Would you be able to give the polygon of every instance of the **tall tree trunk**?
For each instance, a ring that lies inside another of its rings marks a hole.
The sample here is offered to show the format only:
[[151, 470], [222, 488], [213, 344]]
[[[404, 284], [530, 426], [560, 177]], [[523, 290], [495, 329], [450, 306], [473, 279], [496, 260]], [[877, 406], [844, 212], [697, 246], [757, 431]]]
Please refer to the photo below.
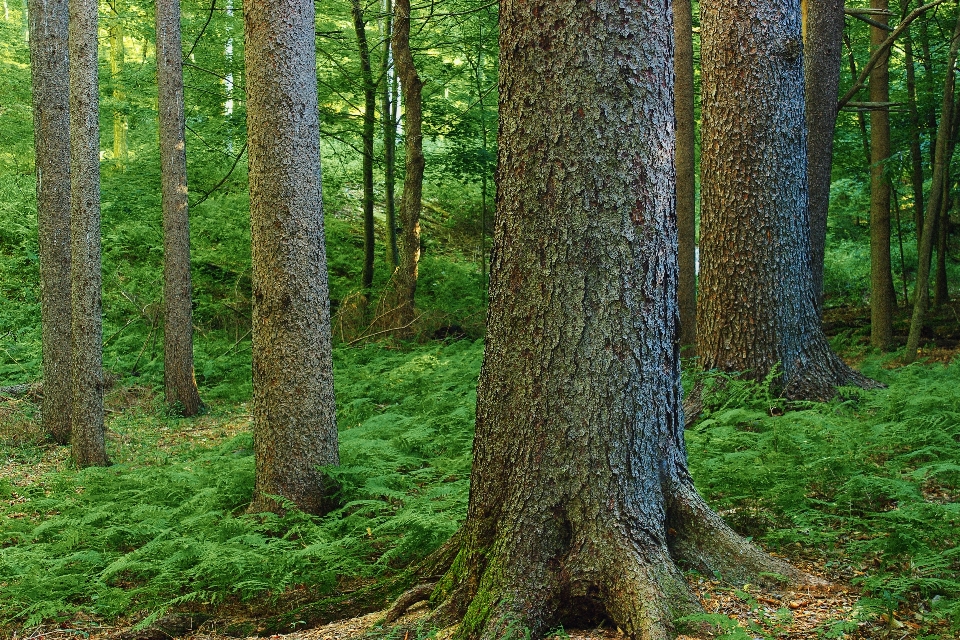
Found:
[[914, 296], [914, 305], [904, 358], [906, 362], [912, 362], [916, 359], [923, 323], [929, 304], [929, 278], [933, 248], [939, 216], [944, 212], [943, 194], [949, 170], [949, 162], [948, 155], [953, 119], [956, 62], [960, 44], [960, 13], [958, 15], [957, 23], [952, 37], [944, 83], [944, 91], [940, 121], [937, 133], [932, 185], [921, 237], [917, 277]]
[[701, 260], [697, 349], [704, 367], [739, 373], [761, 381], [781, 366], [780, 382], [788, 398], [823, 399], [833, 396], [837, 385], [854, 384], [868, 387], [872, 383], [847, 367], [830, 348], [820, 326], [810, 264], [801, 22], [799, 0], [779, 0], [758, 5], [750, 0], [701, 0], [702, 120], [701, 173]]
[[393, 28], [393, 11], [392, 0], [384, 0], [383, 45], [381, 68], [383, 79], [381, 115], [384, 133], [384, 162], [385, 166], [384, 189], [384, 203], [386, 222], [386, 238], [387, 262], [394, 270], [399, 264], [399, 256], [397, 240], [397, 228], [395, 198], [396, 140], [397, 119], [396, 114], [396, 80], [392, 62], [391, 43]]
[[415, 67], [410, 44], [410, 0], [395, 0], [395, 19], [392, 47], [404, 104], [405, 172], [403, 192], [400, 205], [400, 263], [396, 278], [397, 309], [395, 327], [408, 328], [415, 318], [415, 299], [420, 253], [420, 216], [422, 205], [422, 189], [424, 170], [424, 158], [422, 146], [422, 82]]
[[[893, 312], [896, 306], [892, 276], [890, 244], [891, 239], [890, 208], [890, 189], [887, 172], [887, 163], [890, 157], [890, 139], [889, 114], [886, 109], [873, 109], [870, 114], [871, 122], [871, 208], [870, 217], [871, 259], [871, 343], [875, 348], [886, 350], [892, 347], [893, 335]], [[871, 103], [889, 103], [889, 78], [888, 67], [889, 55], [885, 55], [870, 74], [869, 89]], [[871, 25], [871, 49], [876, 49], [886, 40], [887, 31]], [[871, 8], [884, 11], [888, 11], [888, 0], [871, 0]], [[872, 18], [882, 24], [887, 24], [887, 15], [876, 15]]]
[[484, 42], [483, 26], [482, 23], [479, 27], [478, 42], [478, 55], [474, 65], [474, 78], [480, 117], [481, 141], [483, 157], [481, 176], [480, 247], [480, 267], [482, 295], [485, 301], [488, 293], [487, 242], [488, 204], [488, 165], [487, 160], [489, 140], [489, 132], [486, 113], [483, 64]]
[[[123, 71], [125, 58], [124, 45], [123, 11], [122, 0], [112, 0], [111, 6], [113, 14], [109, 31], [109, 55], [111, 74], [111, 82], [113, 86], [112, 97], [116, 106], [124, 102], [125, 96], [123, 89]], [[126, 167], [128, 150], [127, 135], [127, 116], [115, 106], [113, 114], [113, 156], [115, 165], [118, 170], [122, 170]]]
[[804, 51], [805, 112], [808, 133], [806, 150], [808, 169], [809, 212], [811, 261], [816, 308], [818, 315], [822, 315], [823, 274], [832, 168], [834, 130], [837, 117], [837, 97], [839, 89], [841, 53], [844, 23], [843, 0], [802, 0]]
[[102, 364], [102, 285], [101, 262], [98, 67], [97, 43], [98, 27], [98, 8], [96, 0], [70, 0], [69, 49], [71, 171], [71, 276], [72, 310], [73, 399], [71, 437], [73, 458], [79, 467], [110, 465], [104, 439], [104, 374]]
[[72, 393], [71, 308], [70, 160], [69, 65], [68, 34], [69, 13], [67, 0], [30, 0], [29, 17], [37, 186], [38, 231], [40, 248], [42, 351], [44, 393], [41, 408], [42, 427], [57, 443], [66, 444], [70, 441]]
[[164, 234], [164, 385], [166, 402], [184, 416], [193, 416], [199, 412], [201, 405], [194, 374], [191, 273], [190, 268], [190, 239], [187, 176], [186, 171], [184, 98], [179, 0], [156, 0], [156, 32], [158, 92], [158, 107], [161, 167], [161, 187]]
[[364, 256], [362, 275], [362, 287], [365, 297], [369, 298], [373, 284], [375, 251], [373, 163], [376, 100], [376, 86], [373, 78], [370, 55], [362, 8], [359, 0], [351, 0], [353, 20], [358, 44], [361, 68], [361, 78], [364, 88], [364, 105], [362, 138], [363, 144], [363, 158], [362, 163], [363, 185]]
[[[866, 118], [862, 110], [858, 110], [857, 113], [858, 126], [859, 126], [866, 165], [869, 167], [871, 160], [871, 155], [870, 144], [866, 122]], [[848, 60], [852, 81], [856, 82], [859, 75], [857, 68], [855, 54], [849, 37], [845, 32], [843, 36], [848, 55]], [[859, 213], [857, 218], [859, 226]]]
[[[908, 30], [904, 38], [904, 64], [906, 72], [906, 82], [908, 98], [908, 110], [910, 133], [911, 179], [913, 198], [913, 205], [915, 228], [917, 229], [916, 240], [918, 248], [924, 215], [923, 186], [924, 182], [923, 169], [923, 160], [921, 144], [921, 126], [917, 100], [917, 89], [913, 41], [911, 30]], [[910, 0], [901, 0], [901, 14], [904, 18], [910, 9]]]
[[933, 306], [937, 309], [949, 301], [949, 294], [946, 264], [946, 257], [948, 245], [949, 223], [949, 212], [953, 204], [950, 196], [949, 181], [949, 174], [946, 180], [945, 191], [937, 236], [937, 263], [934, 281], [934, 295]]
[[673, 619], [699, 607], [675, 561], [738, 580], [772, 570], [797, 579], [801, 574], [737, 537], [697, 496], [686, 468], [679, 379], [676, 237], [673, 162], [674, 145], [672, 31], [669, 4], [649, 2], [535, 0], [502, 4], [500, 16], [500, 124], [497, 204], [486, 349], [478, 387], [476, 436], [468, 513], [458, 540], [459, 553], [432, 596], [441, 602], [428, 624], [440, 626], [462, 618], [457, 638], [505, 638], [521, 632], [537, 639], [556, 626], [608, 620], [634, 639], [666, 639], [674, 634]]
[[674, 83], [676, 119], [677, 222], [678, 226], [679, 272], [680, 343], [684, 350], [684, 355], [696, 355], [697, 310], [696, 301], [696, 184], [695, 161], [694, 78], [692, 24], [692, 9], [690, 0], [673, 0], [675, 44], [675, 79]]
[[[919, 31], [922, 57], [921, 62], [924, 69], [924, 82], [927, 98], [924, 102], [925, 106], [923, 115], [930, 138], [929, 144], [930, 162], [931, 169], [935, 163], [936, 137], [938, 128], [936, 116], [936, 98], [937, 94], [935, 77], [933, 71], [933, 59], [930, 46], [928, 20], [919, 20]], [[917, 231], [919, 244], [922, 231], [919, 227]]]
[[256, 477], [251, 512], [284, 509], [274, 496], [289, 500], [303, 511], [316, 514], [328, 509], [331, 484], [317, 467], [339, 464], [333, 379], [328, 287], [324, 239], [315, 43], [315, 12], [313, 0], [244, 0], [244, 10], [253, 297], [253, 407]]

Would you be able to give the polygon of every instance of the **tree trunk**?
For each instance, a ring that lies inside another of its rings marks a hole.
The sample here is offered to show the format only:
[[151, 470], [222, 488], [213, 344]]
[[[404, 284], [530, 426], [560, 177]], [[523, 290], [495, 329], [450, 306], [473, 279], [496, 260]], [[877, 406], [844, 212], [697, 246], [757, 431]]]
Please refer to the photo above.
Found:
[[[891, 265], [890, 189], [887, 172], [887, 163], [890, 157], [890, 139], [889, 114], [886, 109], [874, 109], [870, 111], [871, 127], [871, 210], [870, 217], [871, 259], [871, 344], [877, 349], [886, 350], [892, 348], [893, 334], [893, 312], [896, 307]], [[885, 55], [870, 73], [869, 92], [871, 102], [882, 103], [889, 102], [889, 76], [888, 69], [889, 55]], [[887, 32], [881, 28], [870, 26], [872, 50], [877, 48], [886, 40]], [[871, 8], [886, 11], [888, 7], [888, 0], [871, 0]], [[882, 24], [887, 24], [887, 15], [874, 15], [873, 19]]]
[[288, 500], [305, 512], [319, 514], [328, 507], [331, 484], [317, 467], [339, 464], [332, 365], [329, 306], [322, 205], [315, 44], [315, 13], [313, 0], [244, 1], [244, 10], [253, 297], [253, 406], [256, 477], [251, 512], [285, 509], [273, 496]]
[[67, 0], [30, 0], [29, 19], [37, 181], [38, 232], [40, 247], [42, 349], [44, 392], [41, 409], [42, 428], [59, 444], [70, 442], [72, 393], [71, 312], [70, 156], [69, 69], [68, 32], [69, 13]]
[[397, 0], [395, 4], [395, 20], [392, 44], [396, 68], [400, 81], [404, 105], [405, 171], [404, 187], [400, 205], [400, 263], [396, 277], [396, 328], [407, 328], [415, 318], [415, 299], [420, 253], [420, 216], [422, 205], [422, 187], [424, 171], [424, 158], [422, 146], [422, 83], [415, 67], [410, 46], [410, 0]]
[[690, 0], [673, 0], [675, 44], [675, 79], [674, 83], [676, 119], [676, 169], [677, 215], [679, 255], [679, 273], [680, 343], [685, 355], [696, 355], [697, 308], [696, 303], [696, 204], [694, 79], [692, 24], [692, 9]]
[[807, 148], [811, 266], [817, 314], [822, 317], [823, 274], [832, 169], [834, 130], [837, 117], [837, 97], [839, 89], [841, 52], [844, 23], [843, 0], [802, 0], [803, 17], [805, 104], [807, 131]]
[[[866, 123], [866, 119], [863, 111], [858, 110], [856, 114], [860, 131], [862, 144], [865, 156], [864, 156], [866, 164], [869, 168], [871, 161], [871, 154], [869, 138]], [[844, 33], [843, 37], [847, 48], [849, 65], [852, 81], [856, 82], [859, 75], [858, 73], [854, 51], [848, 35]], [[859, 227], [859, 214], [857, 214], [857, 223]]]
[[[917, 229], [916, 240], [919, 249], [920, 234], [923, 224], [924, 213], [923, 190], [924, 179], [923, 172], [923, 161], [921, 143], [921, 128], [917, 100], [917, 92], [913, 39], [909, 29], [904, 38], [904, 64], [906, 72], [906, 82], [908, 98], [908, 111], [910, 131], [911, 179], [913, 195], [913, 205], [915, 228]], [[906, 16], [910, 6], [910, 0], [901, 0], [901, 15]]]
[[457, 638], [541, 637], [553, 627], [608, 621], [633, 638], [670, 638], [675, 617], [700, 608], [676, 562], [741, 581], [771, 571], [798, 578], [798, 571], [762, 553], [729, 530], [695, 492], [686, 468], [679, 377], [675, 201], [672, 31], [669, 4], [649, 2], [538, 0], [501, 5], [499, 167], [487, 341], [478, 389], [477, 424], [468, 514], [457, 542], [460, 551], [432, 596], [440, 604], [428, 624], [444, 625], [462, 618]]
[[156, 0], [156, 30], [159, 130], [161, 165], [161, 187], [164, 233], [164, 383], [166, 403], [183, 416], [193, 416], [199, 412], [201, 405], [194, 374], [191, 273], [190, 268], [190, 237], [184, 127], [185, 123], [179, 0]]
[[810, 266], [801, 22], [799, 0], [783, 0], [757, 5], [749, 0], [701, 0], [701, 53], [703, 81], [701, 167], [701, 261], [697, 351], [705, 368], [739, 373], [762, 381], [780, 366], [779, 385], [790, 398], [823, 399], [833, 396], [837, 385], [853, 384], [868, 386], [872, 383], [846, 366], [831, 350], [821, 329]]
[[[112, 0], [111, 9], [113, 13], [109, 30], [109, 56], [111, 73], [112, 97], [117, 106], [125, 100], [122, 77], [125, 58], [124, 51], [123, 7], [120, 0]], [[128, 146], [127, 139], [127, 117], [120, 109], [114, 108], [113, 115], [113, 157], [116, 168], [122, 171], [126, 167]]]
[[359, 0], [351, 0], [353, 20], [358, 44], [364, 93], [363, 131], [362, 135], [363, 147], [362, 173], [363, 179], [364, 259], [362, 273], [362, 287], [365, 298], [369, 298], [373, 284], [375, 251], [373, 163], [376, 97], [376, 86], [373, 79], [370, 55], [362, 9]]
[[104, 439], [104, 376], [102, 364], [102, 278], [101, 269], [98, 68], [97, 44], [98, 26], [98, 8], [96, 0], [69, 0], [69, 50], [71, 171], [71, 276], [72, 310], [73, 399], [71, 437], [74, 461], [81, 467], [109, 465]]
[[[934, 281], [934, 294], [933, 307], [938, 308], [949, 301], [949, 295], [946, 265], [946, 257], [948, 245], [949, 214], [952, 204], [949, 187], [945, 186], [945, 192], [937, 234], [937, 263]], [[947, 181], [949, 184], [949, 175]]]
[[384, 162], [385, 166], [384, 189], [384, 204], [387, 230], [386, 234], [387, 262], [394, 270], [399, 264], [399, 257], [397, 241], [397, 228], [395, 198], [396, 140], [396, 80], [392, 64], [391, 45], [393, 26], [393, 13], [392, 0], [384, 0], [384, 17], [383, 46], [381, 68], [383, 79], [381, 118], [383, 122], [384, 136]]

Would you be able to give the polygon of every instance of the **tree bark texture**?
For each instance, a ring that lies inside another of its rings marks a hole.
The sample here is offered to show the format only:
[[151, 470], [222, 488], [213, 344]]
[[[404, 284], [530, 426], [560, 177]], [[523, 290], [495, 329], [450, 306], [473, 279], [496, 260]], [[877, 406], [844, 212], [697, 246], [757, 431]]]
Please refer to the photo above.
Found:
[[[871, 344], [876, 348], [884, 350], [891, 348], [893, 337], [893, 313], [896, 307], [896, 299], [892, 276], [890, 244], [891, 238], [890, 209], [890, 189], [887, 164], [890, 158], [890, 137], [889, 112], [885, 109], [873, 109], [870, 113], [871, 129], [871, 201], [870, 224], [871, 252]], [[889, 103], [889, 54], [885, 54], [870, 73], [869, 92], [871, 102]], [[870, 29], [872, 50], [877, 49], [887, 38], [887, 31], [872, 25]], [[888, 11], [888, 0], [871, 0], [871, 8]], [[889, 18], [885, 15], [874, 15], [873, 19], [882, 24], [887, 24]]]
[[696, 191], [695, 149], [694, 76], [692, 23], [692, 8], [690, 0], [673, 0], [675, 43], [675, 97], [676, 125], [677, 219], [679, 239], [679, 274], [680, 342], [685, 355], [695, 355], [697, 322], [696, 289], [697, 283], [696, 262]]
[[362, 173], [363, 177], [364, 261], [362, 271], [362, 286], [365, 296], [369, 297], [373, 284], [375, 251], [373, 163], [376, 99], [376, 88], [373, 78], [370, 55], [363, 12], [359, 0], [352, 0], [352, 14], [358, 45], [364, 94], [363, 130], [362, 134], [363, 146]]
[[801, 21], [799, 0], [779, 0], [759, 5], [748, 0], [701, 0], [702, 115], [701, 178], [701, 262], [697, 351], [705, 368], [739, 373], [762, 381], [780, 365], [779, 384], [790, 398], [823, 399], [834, 395], [836, 385], [871, 383], [848, 367], [831, 351], [820, 325], [810, 264]]
[[69, 72], [71, 164], [71, 276], [72, 310], [73, 399], [71, 436], [73, 458], [79, 467], [109, 465], [104, 439], [104, 376], [102, 364], [102, 279], [101, 269], [99, 123], [97, 35], [98, 31], [98, 8], [96, 0], [69, 0]]
[[156, 0], [156, 33], [161, 174], [161, 187], [164, 233], [164, 382], [166, 402], [184, 416], [193, 416], [199, 412], [201, 404], [194, 374], [189, 212], [185, 146], [185, 123], [179, 0]]
[[696, 494], [686, 470], [679, 370], [675, 201], [672, 26], [669, 2], [538, 0], [500, 5], [500, 114], [498, 184], [486, 350], [478, 387], [477, 424], [468, 514], [458, 539], [459, 553], [432, 596], [438, 602], [431, 623], [442, 625], [462, 618], [457, 638], [501, 638], [528, 631], [535, 639], [556, 626], [609, 620], [633, 638], [670, 638], [675, 616], [699, 608], [674, 561], [739, 579], [770, 570], [797, 577], [797, 571], [763, 554], [730, 531]]
[[331, 485], [316, 467], [339, 464], [333, 381], [328, 291], [322, 206], [315, 44], [315, 13], [313, 0], [245, 0], [244, 7], [253, 294], [253, 403], [256, 476], [251, 512], [284, 509], [272, 496], [280, 496], [307, 513], [320, 513], [327, 508]]
[[397, 308], [395, 326], [406, 327], [415, 319], [415, 299], [420, 253], [420, 216], [422, 205], [422, 189], [424, 170], [424, 158], [422, 144], [422, 82], [415, 67], [410, 44], [410, 0], [396, 0], [392, 44], [396, 70], [400, 82], [404, 108], [403, 120], [405, 144], [405, 177], [400, 207], [399, 234], [400, 262], [396, 277]]
[[804, 57], [805, 107], [807, 130], [808, 197], [812, 276], [818, 315], [822, 315], [823, 274], [832, 169], [834, 130], [837, 117], [837, 97], [839, 89], [840, 65], [844, 23], [844, 0], [802, 0]]
[[46, 391], [43, 396], [41, 414], [43, 429], [59, 444], [68, 444], [71, 432], [72, 387], [70, 183], [70, 140], [68, 31], [69, 15], [67, 0], [30, 0], [29, 19], [37, 184], [37, 204], [40, 251], [43, 383]]

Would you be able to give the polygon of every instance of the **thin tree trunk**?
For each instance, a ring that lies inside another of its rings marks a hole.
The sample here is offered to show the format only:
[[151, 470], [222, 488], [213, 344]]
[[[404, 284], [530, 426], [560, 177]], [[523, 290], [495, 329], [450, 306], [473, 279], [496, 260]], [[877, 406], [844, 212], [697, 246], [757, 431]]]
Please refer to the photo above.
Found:
[[396, 137], [397, 122], [396, 113], [396, 80], [392, 62], [391, 43], [393, 28], [393, 11], [392, 0], [384, 0], [384, 14], [383, 47], [381, 65], [383, 80], [381, 117], [383, 122], [384, 138], [384, 162], [385, 166], [384, 189], [385, 193], [384, 202], [387, 229], [386, 240], [387, 262], [394, 270], [399, 264], [399, 256], [397, 240], [397, 227], [395, 197]]
[[166, 403], [184, 416], [194, 416], [200, 411], [201, 404], [194, 374], [191, 273], [190, 268], [190, 238], [185, 146], [185, 123], [179, 0], [156, 0], [156, 32], [158, 92], [158, 107], [161, 167], [161, 187], [164, 233], [164, 383]]
[[696, 300], [696, 182], [695, 163], [694, 76], [692, 22], [692, 8], [690, 0], [673, 0], [675, 44], [675, 95], [676, 127], [677, 211], [679, 262], [680, 343], [685, 355], [696, 356], [697, 309]]
[[[921, 62], [924, 69], [924, 82], [927, 96], [927, 100], [923, 101], [926, 106], [923, 113], [930, 139], [929, 143], [930, 163], [931, 169], [935, 163], [936, 137], [938, 128], [936, 116], [936, 98], [937, 94], [935, 77], [933, 71], [933, 61], [929, 38], [928, 21], [921, 19], [919, 27], [922, 58]], [[917, 231], [919, 245], [922, 231], [919, 227]]]
[[934, 281], [934, 293], [933, 306], [937, 309], [949, 301], [949, 295], [946, 264], [946, 257], [948, 245], [949, 213], [953, 203], [949, 192], [949, 174], [945, 182], [945, 193], [938, 227], [937, 248], [937, 264]]
[[[125, 57], [124, 45], [123, 10], [122, 0], [112, 0], [111, 7], [113, 12], [112, 23], [109, 29], [109, 55], [111, 74], [111, 82], [113, 86], [112, 97], [116, 104], [121, 104], [125, 99], [123, 88], [123, 72]], [[113, 115], [113, 156], [115, 165], [118, 170], [124, 170], [127, 162], [128, 145], [127, 138], [127, 116], [121, 111], [115, 108]]]
[[[857, 111], [857, 118], [860, 131], [862, 144], [865, 156], [864, 156], [866, 164], [869, 167], [871, 163], [871, 155], [870, 144], [865, 115], [863, 111]], [[843, 36], [847, 50], [849, 66], [852, 80], [855, 82], [859, 76], [852, 44], [848, 35], [845, 32]], [[859, 224], [859, 214], [858, 216], [858, 226]]]
[[40, 248], [42, 352], [44, 394], [41, 409], [42, 428], [59, 444], [70, 442], [72, 397], [71, 306], [70, 162], [69, 63], [68, 36], [68, 0], [30, 0], [29, 17], [37, 186], [38, 231]]
[[[890, 186], [887, 171], [887, 163], [890, 157], [890, 139], [889, 114], [886, 109], [873, 109], [870, 114], [871, 122], [871, 196], [870, 227], [871, 249], [871, 343], [875, 348], [886, 350], [892, 348], [893, 334], [893, 312], [896, 306], [891, 264]], [[885, 55], [870, 73], [869, 89], [871, 103], [889, 103], [889, 55]], [[878, 27], [871, 26], [871, 44], [874, 49], [880, 46], [887, 38], [887, 31]], [[888, 10], [888, 0], [871, 0], [871, 8], [883, 11]], [[876, 15], [872, 18], [882, 24], [887, 24], [887, 15]]]
[[843, 0], [802, 0], [804, 27], [805, 114], [808, 132], [807, 149], [811, 267], [817, 312], [822, 317], [823, 274], [832, 168], [834, 130], [837, 117], [837, 99], [840, 77], [840, 64], [844, 25]]
[[[910, 131], [911, 178], [913, 197], [914, 224], [917, 230], [916, 241], [919, 249], [920, 231], [923, 225], [924, 205], [923, 186], [924, 182], [923, 169], [923, 159], [921, 145], [921, 128], [917, 100], [916, 75], [912, 32], [908, 29], [904, 39], [904, 64], [906, 72], [906, 82], [908, 97], [908, 111]], [[909, 10], [911, 0], [902, 0], [901, 13], [904, 17]]]
[[102, 278], [101, 269], [98, 77], [97, 34], [98, 8], [96, 0], [70, 0], [69, 7], [71, 183], [71, 265], [73, 370], [72, 451], [76, 464], [81, 467], [109, 465], [104, 438], [104, 374], [102, 364]]
[[376, 86], [373, 78], [370, 55], [362, 8], [359, 0], [351, 0], [352, 14], [358, 45], [361, 69], [361, 78], [364, 88], [363, 139], [363, 158], [362, 163], [363, 185], [364, 257], [361, 284], [365, 298], [369, 299], [372, 290], [374, 273], [375, 244], [374, 223], [374, 202], [373, 165], [376, 99]]
[[315, 39], [315, 12], [313, 0], [244, 0], [244, 9], [253, 296], [253, 410], [256, 477], [251, 511], [282, 511], [285, 505], [276, 496], [289, 501], [307, 513], [319, 514], [329, 508], [332, 485], [319, 467], [338, 464], [338, 452], [321, 182]]

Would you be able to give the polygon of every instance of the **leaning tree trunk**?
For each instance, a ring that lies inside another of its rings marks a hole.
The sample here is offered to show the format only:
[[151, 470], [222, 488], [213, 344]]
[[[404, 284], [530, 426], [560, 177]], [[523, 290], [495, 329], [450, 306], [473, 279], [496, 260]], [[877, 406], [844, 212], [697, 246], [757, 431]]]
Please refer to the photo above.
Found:
[[30, 0], [29, 19], [37, 181], [38, 236], [40, 242], [42, 354], [44, 392], [41, 409], [42, 428], [59, 444], [68, 444], [71, 433], [72, 374], [71, 326], [70, 141], [68, 24], [68, 0]]
[[392, 43], [396, 69], [400, 81], [404, 107], [405, 173], [403, 192], [400, 205], [399, 224], [400, 263], [396, 276], [395, 327], [402, 329], [408, 328], [415, 318], [415, 299], [420, 253], [420, 216], [422, 205], [422, 188], [424, 172], [424, 160], [422, 140], [422, 82], [415, 67], [410, 46], [410, 0], [397, 0], [395, 4], [395, 17]]
[[338, 464], [338, 453], [321, 183], [315, 42], [315, 13], [313, 0], [244, 0], [244, 10], [253, 297], [253, 407], [256, 477], [251, 511], [283, 510], [275, 496], [288, 500], [307, 513], [319, 513], [327, 509], [332, 486], [318, 467]]
[[361, 78], [364, 89], [364, 104], [362, 137], [363, 145], [362, 173], [363, 177], [363, 214], [364, 236], [364, 257], [361, 284], [364, 296], [368, 301], [373, 285], [375, 249], [373, 163], [376, 98], [376, 87], [373, 78], [370, 55], [363, 12], [359, 0], [352, 0], [352, 14], [358, 46], [361, 68]]
[[539, 0], [502, 4], [500, 18], [500, 122], [498, 182], [487, 340], [478, 389], [476, 438], [468, 515], [459, 537], [459, 553], [432, 595], [440, 603], [429, 623], [443, 625], [462, 618], [458, 638], [501, 638], [529, 631], [534, 639], [559, 626], [608, 620], [634, 638], [670, 638], [675, 617], [700, 608], [676, 562], [734, 579], [758, 579], [767, 570], [798, 578], [798, 571], [761, 553], [729, 530], [696, 494], [686, 469], [679, 371], [675, 201], [672, 30], [669, 6], [661, 2]]
[[158, 91], [158, 107], [161, 166], [161, 188], [164, 234], [164, 385], [166, 403], [183, 416], [193, 416], [199, 412], [201, 404], [194, 374], [191, 274], [190, 269], [190, 239], [185, 144], [185, 123], [179, 0], [156, 0], [156, 32]]
[[838, 384], [870, 385], [869, 381], [850, 369], [831, 351], [820, 325], [810, 264], [804, 117], [804, 90], [799, 0], [779, 0], [759, 5], [749, 0], [701, 0], [701, 52], [703, 80], [701, 178], [701, 271], [698, 328], [698, 351], [704, 367], [740, 373], [761, 381], [781, 366], [780, 384], [790, 398], [824, 399], [833, 395]]
[[70, 0], [69, 50], [70, 54], [71, 224], [72, 353], [73, 363], [72, 454], [77, 465], [81, 467], [109, 465], [104, 439], [104, 375], [102, 363], [102, 290], [100, 220], [100, 192], [98, 70], [97, 40], [98, 32], [98, 6], [96, 0]]
[[675, 43], [675, 80], [674, 84], [676, 117], [677, 222], [678, 226], [679, 272], [680, 343], [685, 350], [684, 355], [696, 355], [696, 293], [696, 201], [694, 83], [692, 9], [690, 0], [673, 0]]
[[839, 89], [840, 63], [844, 23], [843, 0], [802, 0], [803, 20], [805, 102], [807, 131], [808, 199], [813, 286], [818, 315], [822, 315], [823, 275], [831, 180], [834, 131], [837, 115], [837, 97]]

